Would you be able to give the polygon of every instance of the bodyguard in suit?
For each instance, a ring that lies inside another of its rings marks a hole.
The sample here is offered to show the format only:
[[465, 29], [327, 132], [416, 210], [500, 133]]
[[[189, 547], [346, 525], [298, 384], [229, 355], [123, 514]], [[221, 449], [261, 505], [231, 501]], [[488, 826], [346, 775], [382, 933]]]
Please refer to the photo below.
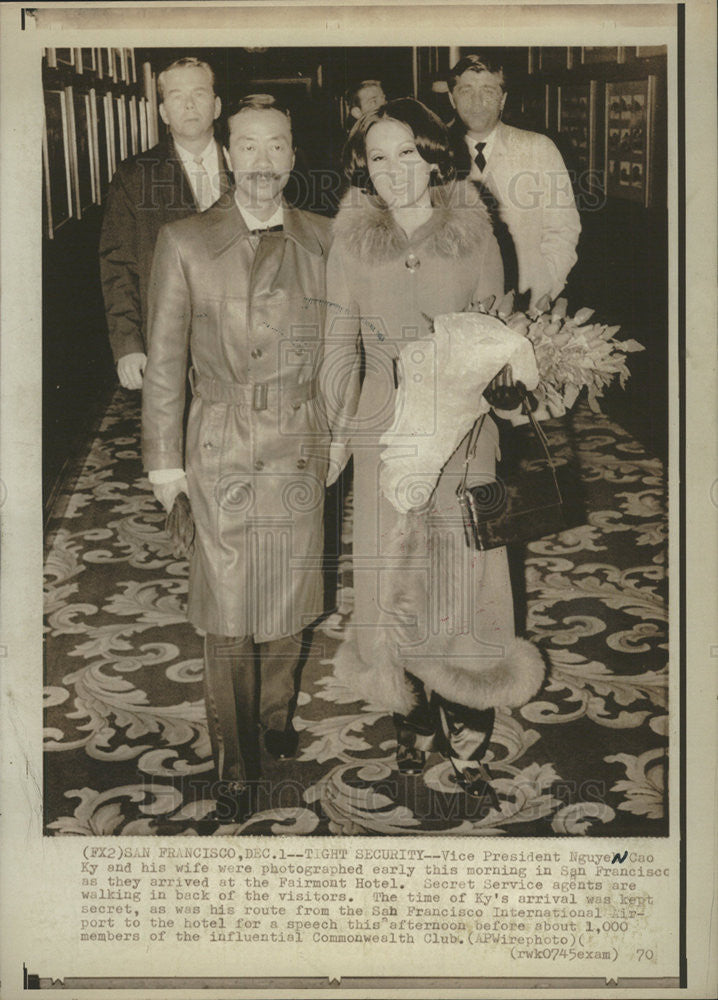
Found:
[[552, 299], [559, 295], [577, 258], [576, 249], [581, 228], [570, 179], [559, 151], [545, 135], [505, 125], [500, 119], [507, 97], [503, 68], [487, 57], [474, 54], [462, 57], [449, 73], [448, 82], [451, 102], [457, 117], [449, 129], [459, 177], [469, 177], [483, 189], [490, 208], [494, 209], [499, 224], [497, 234], [503, 257], [508, 286], [523, 292], [529, 290], [532, 304], [546, 294]]
[[168, 129], [168, 136], [152, 148], [120, 163], [110, 186], [100, 240], [101, 279], [111, 346], [120, 382], [125, 388], [140, 389], [146, 361], [148, 285], [153, 254], [159, 230], [167, 222], [180, 219], [209, 207], [232, 185], [225, 154], [214, 136], [214, 123], [221, 111], [220, 98], [214, 94], [214, 73], [208, 64], [192, 57], [184, 57], [174, 62], [158, 76], [159, 112]]
[[[260, 725], [264, 730], [264, 747], [277, 758], [293, 756], [299, 741], [291, 723], [302, 663], [310, 640], [309, 625], [323, 612], [323, 506], [330, 436], [316, 381], [322, 355], [325, 302], [325, 267], [330, 225], [328, 219], [288, 206], [281, 197], [295, 159], [289, 114], [265, 94], [243, 100], [229, 119], [229, 151], [237, 186], [206, 212], [163, 227], [158, 239], [150, 284], [149, 353], [143, 388], [143, 459], [157, 498], [169, 511], [180, 490], [188, 493], [197, 530], [190, 568], [187, 618], [206, 634], [204, 683], [210, 735], [223, 798], [234, 803], [226, 818], [241, 819], [253, 811], [260, 768]], [[182, 433], [187, 349], [191, 354], [192, 401], [185, 440]]]

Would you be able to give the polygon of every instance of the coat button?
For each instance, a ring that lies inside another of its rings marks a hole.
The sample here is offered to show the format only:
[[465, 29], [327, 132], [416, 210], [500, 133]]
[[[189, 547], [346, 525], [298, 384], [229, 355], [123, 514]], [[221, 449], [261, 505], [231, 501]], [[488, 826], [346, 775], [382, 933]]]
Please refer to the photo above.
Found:
[[262, 349], [260, 348], [256, 348], [251, 351], [251, 357], [254, 359], [258, 359], [262, 357], [263, 353]]
[[299, 469], [303, 469], [305, 468], [307, 464], [307, 460], [304, 458], [299, 458], [296, 463], [296, 467]]
[[300, 409], [301, 405], [301, 403], [299, 402], [295, 402], [291, 404], [291, 406], [292, 410], [296, 411]]
[[255, 461], [254, 466], [255, 470], [260, 471], [264, 468], [264, 463], [263, 461], [259, 459]]
[[206, 449], [210, 449], [210, 451], [213, 447], [213, 443], [211, 441], [207, 441], [203, 443], [203, 447]]

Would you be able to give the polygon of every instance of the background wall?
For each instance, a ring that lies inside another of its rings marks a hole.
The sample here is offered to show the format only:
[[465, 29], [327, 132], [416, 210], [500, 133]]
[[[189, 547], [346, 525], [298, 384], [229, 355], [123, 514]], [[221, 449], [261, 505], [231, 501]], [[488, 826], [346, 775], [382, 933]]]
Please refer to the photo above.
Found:
[[[507, 71], [509, 93], [504, 116], [508, 123], [547, 133], [560, 148], [572, 177], [583, 227], [578, 262], [570, 276], [566, 292], [571, 310], [589, 304], [602, 321], [617, 325], [647, 346], [646, 353], [631, 356], [632, 378], [625, 392], [612, 392], [606, 408], [655, 455], [667, 456], [667, 251], [666, 56], [664, 48], [495, 48]], [[47, 49], [42, 63], [45, 95], [43, 288], [44, 442], [43, 478], [46, 503], [51, 499], [65, 469], [75, 461], [116, 384], [108, 342], [99, 283], [97, 249], [106, 190], [117, 163], [155, 143], [163, 127], [157, 115], [156, 75], [186, 49]], [[272, 91], [290, 104], [298, 151], [296, 172], [286, 191], [296, 204], [332, 215], [340, 189], [340, 156], [347, 125], [346, 91], [362, 78], [381, 78], [388, 97], [418, 95], [447, 122], [452, 114], [443, 78], [452, 63], [470, 49], [426, 47], [201, 49], [191, 52], [213, 65], [224, 106], [245, 92]]]

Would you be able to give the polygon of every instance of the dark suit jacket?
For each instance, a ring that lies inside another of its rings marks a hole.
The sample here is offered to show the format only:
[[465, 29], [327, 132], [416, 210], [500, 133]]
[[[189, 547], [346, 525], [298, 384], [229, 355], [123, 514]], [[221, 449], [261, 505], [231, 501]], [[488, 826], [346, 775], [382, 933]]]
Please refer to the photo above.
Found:
[[[147, 351], [146, 326], [149, 278], [155, 245], [160, 228], [166, 223], [184, 218], [196, 212], [197, 208], [189, 180], [175, 151], [172, 140], [168, 137], [152, 148], [122, 162], [114, 175], [108, 195], [100, 240], [100, 258], [101, 280], [110, 340], [115, 362], [128, 353]], [[232, 185], [231, 175], [226, 168], [221, 146], [216, 145], [223, 172], [221, 185], [223, 192]]]

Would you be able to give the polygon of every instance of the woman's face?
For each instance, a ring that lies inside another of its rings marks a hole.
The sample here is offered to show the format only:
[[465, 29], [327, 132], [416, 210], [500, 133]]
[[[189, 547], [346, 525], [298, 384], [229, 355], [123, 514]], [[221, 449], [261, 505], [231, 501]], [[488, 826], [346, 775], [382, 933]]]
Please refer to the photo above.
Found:
[[425, 161], [417, 149], [414, 136], [409, 127], [393, 119], [384, 119], [371, 126], [366, 136], [366, 157], [370, 178], [378, 195], [384, 200], [390, 209], [430, 205], [429, 187], [432, 170], [436, 168]]

